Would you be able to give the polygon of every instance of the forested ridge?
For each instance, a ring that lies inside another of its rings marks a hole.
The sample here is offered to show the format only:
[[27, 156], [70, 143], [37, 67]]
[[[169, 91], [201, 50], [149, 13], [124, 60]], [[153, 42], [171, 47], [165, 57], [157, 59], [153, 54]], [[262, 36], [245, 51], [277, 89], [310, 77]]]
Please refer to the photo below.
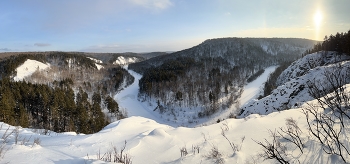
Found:
[[54, 83], [54, 87], [42, 84], [33, 84], [22, 81], [23, 82], [12, 82], [8, 79], [2, 79], [0, 85], [1, 98], [0, 105], [0, 117], [1, 121], [14, 125], [25, 127], [30, 127], [50, 130], [58, 132], [73, 131], [80, 133], [92, 133], [97, 132], [103, 128], [108, 123], [101, 109], [101, 97], [99, 93], [94, 93], [91, 104], [88, 100], [88, 94], [80, 89], [76, 97], [70, 85], [72, 84], [72, 80], [66, 80]]
[[221, 109], [226, 109], [238, 101], [244, 85], [248, 80], [250, 81], [259, 76], [266, 67], [293, 61], [301, 57], [302, 53], [313, 46], [317, 42], [305, 39], [259, 38], [223, 38], [221, 39], [210, 39], [195, 47], [170, 54], [165, 55], [129, 65], [129, 68], [144, 75], [139, 82], [140, 90], [140, 100], [145, 101], [157, 101], [161, 113], [166, 112], [173, 114], [176, 118], [176, 108], [198, 109], [193, 117], [201, 117], [210, 115]]
[[[124, 87], [132, 83], [134, 79], [126, 70], [118, 66], [98, 70], [94, 61], [79, 53], [55, 52], [50, 52], [46, 54], [23, 54], [11, 56], [3, 59], [0, 63], [0, 69], [4, 71], [1, 75], [0, 85], [0, 120], [7, 123], [24, 127], [40, 128], [57, 132], [74, 131], [78, 133], [95, 133], [102, 129], [109, 121], [111, 117], [118, 119], [126, 117], [126, 113], [120, 110], [116, 101], [110, 97]], [[16, 74], [16, 68], [29, 59], [36, 60], [41, 62], [50, 64], [49, 68], [42, 71], [38, 70], [31, 75], [17, 82], [12, 79]], [[102, 112], [105, 108], [110, 115], [106, 115]]]

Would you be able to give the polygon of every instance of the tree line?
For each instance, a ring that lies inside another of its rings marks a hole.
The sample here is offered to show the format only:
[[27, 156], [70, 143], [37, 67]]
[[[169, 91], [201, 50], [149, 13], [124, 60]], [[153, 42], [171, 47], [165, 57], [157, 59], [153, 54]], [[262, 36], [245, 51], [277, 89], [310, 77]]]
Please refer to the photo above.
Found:
[[[101, 109], [102, 96], [98, 93], [94, 93], [90, 102], [88, 98], [88, 94], [80, 88], [76, 96], [70, 86], [73, 82], [69, 79], [55, 83], [53, 87], [41, 84], [33, 84], [22, 81], [23, 82], [14, 82], [7, 78], [0, 80], [0, 110], [0, 120], [9, 124], [19, 126], [25, 127], [40, 128], [50, 130], [57, 132], [74, 131], [80, 133], [93, 133], [99, 131], [108, 123]], [[111, 111], [118, 111], [118, 105], [112, 107]]]
[[339, 53], [344, 53], [350, 55], [350, 29], [348, 32], [342, 33], [337, 32], [335, 35], [325, 36], [324, 41], [316, 44], [312, 49], [308, 50], [305, 54], [308, 54], [320, 51], [335, 51]]
[[[204, 58], [197, 61], [193, 58], [187, 57], [180, 57], [172, 60], [168, 60], [158, 67], [151, 67], [145, 72], [139, 82], [140, 90], [140, 96], [144, 100], [157, 100], [159, 106], [163, 106], [158, 109], [161, 113], [170, 111], [177, 107], [204, 107], [198, 114], [198, 117], [202, 117], [214, 113], [222, 107], [230, 106], [238, 97], [239, 92], [236, 85], [243, 85], [243, 81], [237, 82], [243, 77], [238, 74], [240, 70], [236, 67], [219, 67], [219, 65], [229, 66], [232, 65], [222, 58]], [[219, 99], [224, 96], [228, 96], [230, 98], [223, 100]]]

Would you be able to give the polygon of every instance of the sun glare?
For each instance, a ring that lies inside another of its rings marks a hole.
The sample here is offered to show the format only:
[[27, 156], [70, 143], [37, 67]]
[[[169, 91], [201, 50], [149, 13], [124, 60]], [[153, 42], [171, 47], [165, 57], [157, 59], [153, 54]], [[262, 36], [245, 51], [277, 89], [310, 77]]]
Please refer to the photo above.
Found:
[[321, 24], [322, 19], [322, 15], [320, 11], [317, 11], [314, 16], [314, 21], [316, 28], [319, 28]]
[[317, 10], [316, 13], [315, 13], [313, 18], [315, 27], [315, 39], [317, 40], [321, 39], [319, 38], [320, 36], [321, 26], [323, 17], [321, 12], [319, 11], [321, 10]]

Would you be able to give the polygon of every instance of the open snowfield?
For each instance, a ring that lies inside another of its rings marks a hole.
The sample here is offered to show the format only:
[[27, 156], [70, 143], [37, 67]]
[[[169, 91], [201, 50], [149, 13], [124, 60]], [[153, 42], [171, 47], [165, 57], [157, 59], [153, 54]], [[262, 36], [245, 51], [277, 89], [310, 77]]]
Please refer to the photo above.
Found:
[[34, 60], [27, 59], [23, 64], [18, 67], [17, 67], [16, 71], [17, 73], [15, 77], [13, 79], [16, 81], [20, 81], [24, 79], [24, 77], [29, 76], [35, 72], [35, 71], [39, 70], [43, 70], [49, 67], [49, 64], [45, 64], [41, 62]]

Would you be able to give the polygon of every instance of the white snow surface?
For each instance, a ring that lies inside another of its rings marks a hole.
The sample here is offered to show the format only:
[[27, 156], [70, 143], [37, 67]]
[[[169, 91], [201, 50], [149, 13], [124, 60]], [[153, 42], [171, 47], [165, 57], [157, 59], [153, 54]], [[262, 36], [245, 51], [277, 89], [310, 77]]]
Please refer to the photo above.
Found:
[[263, 91], [263, 85], [266, 81], [269, 76], [277, 67], [278, 66], [272, 66], [267, 68], [266, 68], [263, 74], [261, 75], [255, 80], [249, 83], [245, 86], [244, 85], [244, 89], [240, 99], [240, 105], [242, 106], [249, 102], [253, 99], [257, 97], [259, 94], [259, 93]]
[[27, 59], [23, 64], [16, 68], [16, 71], [17, 73], [15, 77], [13, 77], [14, 81], [19, 81], [23, 80], [26, 76], [28, 76], [32, 75], [35, 71], [39, 70], [43, 70], [50, 67], [50, 65], [49, 64], [45, 64], [41, 62], [35, 60]]
[[[300, 109], [272, 113], [266, 116], [252, 115], [244, 119], [229, 119], [217, 124], [194, 128], [188, 128], [180, 127], [176, 128], [161, 124], [147, 118], [135, 116], [111, 123], [98, 133], [87, 135], [77, 135], [74, 133], [56, 133], [52, 132], [47, 135], [39, 134], [39, 131], [33, 129], [19, 128], [19, 141], [15, 145], [15, 134], [13, 133], [8, 136], [6, 145], [7, 151], [1, 162], [7, 163], [44, 163], [48, 164], [53, 163], [105, 163], [97, 159], [97, 155], [100, 151], [101, 156], [107, 152], [112, 151], [114, 147], [120, 150], [126, 140], [127, 141], [125, 152], [131, 156], [133, 164], [139, 164], [150, 163], [154, 164], [165, 163], [201, 163], [206, 164], [215, 163], [216, 159], [212, 159], [207, 157], [213, 146], [217, 147], [222, 156], [222, 160], [226, 163], [253, 163], [254, 161], [258, 163], [277, 163], [273, 160], [263, 160], [257, 158], [257, 154], [262, 152], [262, 148], [256, 144], [253, 140], [260, 141], [264, 141], [264, 138], [271, 140], [268, 129], [275, 129], [284, 125], [285, 119], [292, 117], [298, 122], [300, 128], [303, 132], [302, 139], [305, 143], [304, 154], [297, 159], [302, 163], [321, 163], [326, 164], [337, 163], [341, 163], [339, 158], [326, 154], [313, 140], [309, 140], [307, 136], [307, 127], [304, 116]], [[221, 134], [221, 127], [225, 129], [225, 134], [230, 141], [238, 145], [242, 145], [240, 150], [234, 154], [229, 144]], [[186, 147], [189, 154], [183, 157], [180, 156], [180, 148]], [[2, 124], [0, 132], [1, 137], [5, 134], [8, 124]], [[200, 153], [194, 153], [191, 146], [199, 146]], [[39, 145], [33, 144], [33, 140], [37, 138], [41, 141]], [[12, 132], [15, 127], [11, 126], [8, 132]], [[292, 146], [292, 153], [297, 150]], [[246, 137], [242, 144], [242, 137]], [[28, 140], [28, 142], [21, 143], [24, 140]]]
[[164, 123], [158, 116], [157, 118], [157, 113], [152, 111], [153, 110], [149, 108], [151, 107], [143, 103], [139, 102], [137, 98], [139, 90], [139, 86], [138, 83], [142, 76], [142, 75], [139, 74], [131, 70], [128, 70], [131, 75], [134, 76], [135, 80], [134, 83], [129, 86], [123, 90], [119, 93], [115, 95], [114, 99], [116, 100], [119, 105], [119, 108], [123, 108], [124, 109], [128, 112], [128, 116], [139, 116], [157, 121], [158, 122]]
[[95, 63], [96, 66], [99, 71], [101, 69], [104, 68], [102, 65], [98, 64]]
[[113, 64], [118, 65], [125, 65], [129, 64], [134, 63], [138, 60], [137, 59], [136, 57], [129, 57], [119, 56], [115, 62], [113, 62]]

